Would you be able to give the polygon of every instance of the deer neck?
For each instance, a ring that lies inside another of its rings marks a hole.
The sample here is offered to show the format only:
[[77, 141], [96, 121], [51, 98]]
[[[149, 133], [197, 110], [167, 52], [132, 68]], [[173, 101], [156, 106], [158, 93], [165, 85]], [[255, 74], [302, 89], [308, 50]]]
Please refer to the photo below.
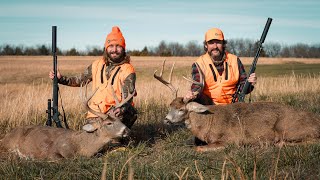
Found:
[[188, 129], [190, 129], [193, 135], [198, 136], [196, 135], [203, 134], [203, 131], [205, 131], [206, 127], [207, 129], [206, 124], [205, 125], [203, 119], [201, 119], [201, 116], [198, 116], [197, 113], [194, 112], [188, 113], [188, 118], [187, 116], [186, 125], [188, 122]]
[[94, 155], [100, 151], [103, 147], [111, 141], [111, 138], [106, 137], [102, 136], [99, 135], [99, 132], [88, 133], [86, 132], [81, 132], [76, 139], [79, 144], [80, 152], [79, 154], [83, 156], [90, 157]]

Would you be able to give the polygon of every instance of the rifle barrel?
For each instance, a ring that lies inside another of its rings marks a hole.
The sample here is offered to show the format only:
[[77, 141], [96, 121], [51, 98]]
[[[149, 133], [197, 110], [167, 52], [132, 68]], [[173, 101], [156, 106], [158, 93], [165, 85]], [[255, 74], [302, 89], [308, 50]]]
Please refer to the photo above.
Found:
[[52, 53], [55, 54], [56, 52], [56, 40], [57, 26], [52, 26]]
[[271, 24], [272, 20], [272, 18], [268, 18], [268, 19], [265, 26], [264, 30], [260, 39], [260, 42], [261, 44], [264, 43], [265, 39]]
[[[250, 75], [250, 74], [254, 73], [256, 69], [256, 65], [261, 52], [263, 47], [262, 46], [262, 45], [264, 42], [271, 24], [272, 20], [272, 18], [268, 18], [268, 19], [265, 26], [259, 42], [258, 45], [258, 49], [255, 56], [251, 66], [249, 72], [247, 76], [248, 78]], [[241, 93], [240, 90], [241, 89], [240, 86], [241, 86], [239, 83], [239, 87], [238, 87], [236, 92], [232, 100], [233, 103], [237, 101], [235, 100], [238, 99], [238, 102], [244, 102], [246, 92], [247, 92], [250, 86], [250, 84], [247, 79], [242, 87]]]

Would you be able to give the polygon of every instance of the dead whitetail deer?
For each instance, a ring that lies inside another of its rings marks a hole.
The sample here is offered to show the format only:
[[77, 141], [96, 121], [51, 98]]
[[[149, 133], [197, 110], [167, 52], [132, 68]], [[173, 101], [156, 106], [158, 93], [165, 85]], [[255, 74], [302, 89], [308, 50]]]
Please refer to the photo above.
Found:
[[[171, 83], [171, 79], [173, 66], [169, 76], [169, 81], [162, 79], [163, 67], [159, 76], [154, 73], [154, 77], [170, 88], [175, 96], [175, 98], [170, 104], [170, 109], [164, 121], [167, 124], [185, 123], [187, 128], [191, 130], [192, 134], [201, 140], [207, 143], [207, 145], [195, 147], [200, 152], [221, 149], [225, 148], [227, 144], [248, 145], [272, 144], [281, 146], [285, 144], [295, 144], [303, 142], [315, 142], [319, 141], [320, 135], [320, 119], [316, 115], [311, 113], [293, 109], [292, 107], [272, 102], [237, 103], [226, 105], [215, 105], [207, 106], [194, 102], [187, 102], [181, 97], [177, 97], [177, 91]], [[199, 85], [203, 85], [203, 81], [197, 82], [191, 81]], [[200, 71], [200, 79], [204, 78]], [[165, 63], [164, 61], [163, 68]]]
[[[83, 131], [76, 131], [68, 129], [58, 128], [46, 126], [38, 126], [34, 125], [23, 127], [17, 127], [7, 134], [5, 136], [0, 143], [0, 147], [3, 154], [12, 153], [22, 158], [31, 159], [40, 159], [55, 160], [63, 158], [71, 158], [79, 156], [88, 157], [92, 157], [109, 144], [114, 139], [128, 136], [130, 130], [116, 117], [92, 110], [88, 105], [88, 103], [97, 90], [88, 99], [85, 106], [88, 111], [98, 116], [97, 121], [93, 121], [87, 124], [82, 127]], [[120, 107], [132, 98], [135, 92], [134, 90], [133, 94], [129, 94], [127, 98], [123, 99], [120, 103], [118, 99], [116, 107]]]

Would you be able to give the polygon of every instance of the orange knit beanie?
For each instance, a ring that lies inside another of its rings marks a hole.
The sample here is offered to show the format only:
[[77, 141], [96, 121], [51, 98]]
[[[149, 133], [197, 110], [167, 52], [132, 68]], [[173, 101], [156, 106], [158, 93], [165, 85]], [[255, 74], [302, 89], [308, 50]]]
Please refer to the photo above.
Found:
[[109, 33], [106, 38], [105, 44], [105, 48], [106, 50], [108, 46], [113, 45], [119, 45], [123, 47], [125, 50], [126, 43], [125, 45], [125, 40], [119, 27], [118, 26], [114, 26], [113, 28], [112, 26], [112, 32]]

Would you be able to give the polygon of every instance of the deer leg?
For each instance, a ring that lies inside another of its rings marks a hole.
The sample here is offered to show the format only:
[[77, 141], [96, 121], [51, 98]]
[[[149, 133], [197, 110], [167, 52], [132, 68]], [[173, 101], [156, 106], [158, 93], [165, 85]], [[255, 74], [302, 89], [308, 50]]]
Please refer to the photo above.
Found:
[[286, 144], [283, 140], [279, 140], [281, 141], [275, 143], [275, 146], [279, 147], [280, 148], [281, 148]]
[[197, 152], [201, 152], [216, 151], [222, 149], [226, 148], [225, 147], [224, 144], [223, 144], [219, 142], [218, 143], [214, 143], [202, 146], [196, 146], [195, 149]]

